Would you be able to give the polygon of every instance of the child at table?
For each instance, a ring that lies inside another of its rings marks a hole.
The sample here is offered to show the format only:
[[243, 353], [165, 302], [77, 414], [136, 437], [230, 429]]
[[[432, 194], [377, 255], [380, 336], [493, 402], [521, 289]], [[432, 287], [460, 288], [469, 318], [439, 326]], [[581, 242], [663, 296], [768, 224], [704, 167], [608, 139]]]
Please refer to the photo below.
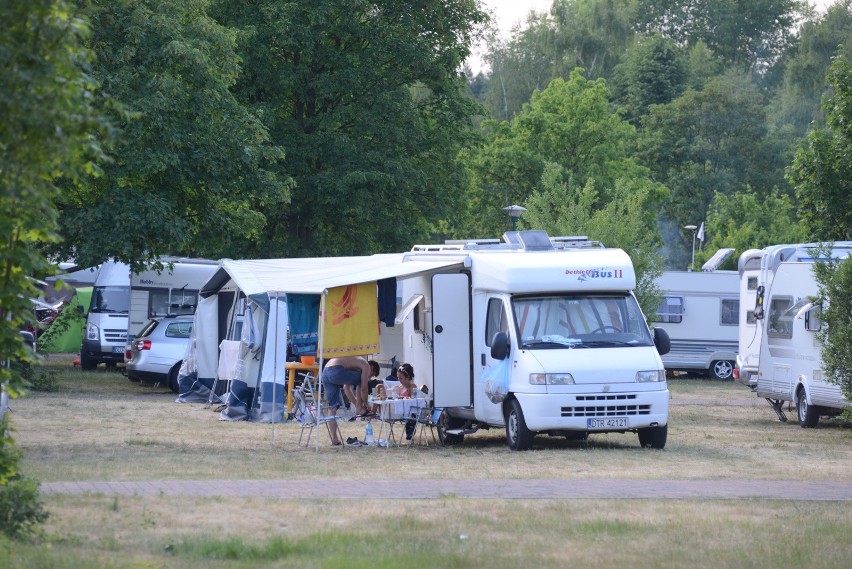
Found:
[[412, 366], [407, 363], [401, 363], [397, 371], [397, 378], [400, 383], [400, 389], [399, 396], [402, 398], [412, 397], [414, 391], [417, 387], [414, 381], [414, 371]]

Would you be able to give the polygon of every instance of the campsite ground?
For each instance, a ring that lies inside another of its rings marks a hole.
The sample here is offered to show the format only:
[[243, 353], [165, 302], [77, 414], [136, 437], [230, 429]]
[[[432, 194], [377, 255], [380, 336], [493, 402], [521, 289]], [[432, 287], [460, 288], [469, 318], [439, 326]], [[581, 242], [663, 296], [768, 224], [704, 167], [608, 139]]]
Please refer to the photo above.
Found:
[[[669, 440], [664, 452], [640, 448], [635, 434], [593, 435], [586, 444], [539, 436], [532, 452], [514, 453], [507, 449], [502, 431], [477, 432], [460, 447], [396, 448], [297, 449], [298, 425], [221, 422], [216, 412], [202, 404], [176, 404], [168, 389], [133, 383], [117, 373], [72, 370], [66, 362], [52, 361], [58, 392], [34, 392], [12, 403], [12, 418], [27, 474], [45, 483], [115, 481], [193, 481], [185, 493], [97, 491], [80, 494], [45, 493], [44, 500], [51, 514], [40, 543], [0, 547], [1, 566], [54, 567], [335, 567], [340, 566], [399, 567], [616, 567], [620, 565], [719, 567], [845, 567], [852, 553], [852, 532], [847, 499], [812, 499], [807, 484], [840, 487], [848, 497], [852, 481], [852, 432], [838, 420], [822, 421], [819, 429], [802, 430], [792, 421], [781, 424], [768, 406], [741, 385], [692, 379], [671, 380], [672, 403]], [[709, 484], [736, 487], [763, 482], [777, 490], [787, 483], [800, 484], [794, 494], [750, 499], [693, 497], [687, 488], [679, 499], [630, 497], [616, 500], [563, 497], [565, 486], [574, 481], [579, 488], [618, 488], [628, 482], [635, 488]], [[563, 488], [558, 497], [514, 499], [511, 490], [526, 482], [532, 487], [549, 480]], [[342, 484], [356, 496], [359, 488], [370, 489], [371, 499], [340, 499]], [[363, 436], [362, 423], [345, 423], [344, 436]], [[422, 499], [418, 487], [446, 487], [439, 495]], [[263, 485], [248, 480], [269, 481], [271, 499], [264, 496]], [[482, 488], [481, 497], [451, 488]], [[323, 498], [304, 488], [329, 488]], [[293, 493], [280, 492], [288, 480]]]

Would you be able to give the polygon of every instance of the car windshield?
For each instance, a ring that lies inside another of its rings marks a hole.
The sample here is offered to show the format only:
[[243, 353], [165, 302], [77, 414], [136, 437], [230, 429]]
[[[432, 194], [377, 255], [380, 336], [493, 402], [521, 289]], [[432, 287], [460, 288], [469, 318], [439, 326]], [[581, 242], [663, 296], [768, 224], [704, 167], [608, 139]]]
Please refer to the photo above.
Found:
[[576, 348], [586, 348], [624, 346], [652, 346], [653, 342], [641, 311], [634, 297], [629, 294], [565, 295], [553, 294], [544, 296], [514, 297], [513, 310], [518, 329], [521, 347], [525, 349]]
[[129, 309], [130, 295], [130, 286], [95, 286], [93, 292], [90, 307], [90, 312], [99, 313], [127, 313]]

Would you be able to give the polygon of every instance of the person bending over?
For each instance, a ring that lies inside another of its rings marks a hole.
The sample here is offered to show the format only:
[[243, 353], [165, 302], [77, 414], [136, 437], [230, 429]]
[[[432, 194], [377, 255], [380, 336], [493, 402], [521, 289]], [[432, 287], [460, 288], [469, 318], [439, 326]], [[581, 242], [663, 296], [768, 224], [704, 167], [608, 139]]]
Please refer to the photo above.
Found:
[[[368, 382], [371, 370], [366, 360], [358, 357], [342, 357], [329, 359], [322, 373], [322, 380], [330, 413], [335, 414], [342, 404], [341, 389], [345, 392], [348, 399], [356, 404], [356, 413], [361, 416], [367, 412], [367, 404]], [[338, 436], [337, 421], [330, 421], [332, 436], [332, 444], [336, 446], [342, 444]], [[352, 387], [359, 386], [357, 394]]]

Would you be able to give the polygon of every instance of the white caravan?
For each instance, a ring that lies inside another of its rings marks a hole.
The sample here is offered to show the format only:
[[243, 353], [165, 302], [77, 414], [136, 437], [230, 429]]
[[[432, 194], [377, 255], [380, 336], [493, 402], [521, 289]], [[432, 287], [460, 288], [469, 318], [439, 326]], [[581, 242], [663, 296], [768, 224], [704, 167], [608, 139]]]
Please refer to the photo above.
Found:
[[201, 288], [219, 267], [219, 262], [214, 260], [174, 257], [162, 257], [159, 261], [165, 265], [162, 270], [149, 269], [130, 276], [131, 285], [129, 315], [129, 322], [127, 330], [127, 339], [132, 340], [151, 319], [171, 315], [189, 315], [194, 314], [198, 299], [198, 292]]
[[[758, 396], [766, 398], [782, 421], [787, 421], [781, 406], [786, 402], [795, 402], [799, 424], [803, 427], [815, 427], [822, 415], [836, 415], [844, 408], [852, 405], [843, 395], [838, 384], [827, 381], [822, 369], [821, 346], [816, 336], [821, 327], [820, 317], [821, 307], [810, 302], [809, 297], [817, 296], [818, 290], [813, 271], [814, 259], [807, 255], [802, 246], [770, 249], [764, 266], [773, 276], [767, 285], [758, 284], [757, 307], [765, 306], [765, 315], [758, 307], [756, 316], [759, 323], [757, 327], [761, 334], [756, 390]], [[845, 258], [852, 252], [852, 242], [840, 242], [833, 244], [832, 257]]]
[[595, 432], [636, 432], [641, 445], [663, 449], [667, 436], [669, 393], [660, 354], [668, 350], [668, 337], [664, 330], [650, 331], [632, 291], [637, 283], [632, 262], [624, 250], [603, 248], [580, 238], [550, 238], [542, 231], [507, 232], [504, 244], [496, 240], [415, 246], [404, 261], [435, 262], [438, 269], [402, 279], [403, 305], [396, 318], [402, 324], [404, 359], [418, 370], [432, 372], [434, 407], [443, 409], [438, 429], [446, 443], [457, 443], [480, 428], [505, 428], [508, 445], [513, 450], [529, 449], [537, 432], [580, 441]]
[[732, 377], [738, 349], [739, 281], [737, 271], [714, 270], [701, 272], [681, 271], [665, 271], [655, 283], [663, 292], [660, 306], [653, 320], [665, 326], [671, 342], [671, 350], [661, 358], [667, 370], [694, 371], [706, 374], [715, 379], [728, 379]]
[[130, 267], [126, 264], [110, 260], [100, 266], [93, 290], [87, 318], [86, 329], [81, 348], [80, 363], [82, 370], [93, 370], [100, 362], [111, 366], [124, 361], [124, 353], [127, 336], [128, 316], [130, 293]]

